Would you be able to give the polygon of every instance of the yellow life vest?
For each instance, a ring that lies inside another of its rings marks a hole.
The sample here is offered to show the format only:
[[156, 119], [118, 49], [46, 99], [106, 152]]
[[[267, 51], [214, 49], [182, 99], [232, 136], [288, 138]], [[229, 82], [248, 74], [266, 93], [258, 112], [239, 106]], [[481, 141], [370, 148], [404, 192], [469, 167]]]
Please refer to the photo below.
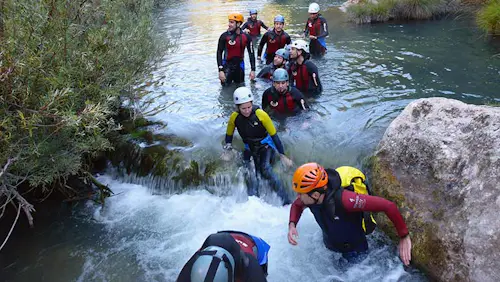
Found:
[[[339, 174], [341, 179], [341, 187], [348, 190], [352, 191], [358, 194], [372, 195], [371, 191], [365, 182], [367, 177], [358, 169], [353, 167], [347, 166], [343, 166], [335, 169]], [[365, 234], [371, 234], [374, 230], [376, 228], [377, 224], [371, 212], [363, 212], [363, 216], [362, 225]]]

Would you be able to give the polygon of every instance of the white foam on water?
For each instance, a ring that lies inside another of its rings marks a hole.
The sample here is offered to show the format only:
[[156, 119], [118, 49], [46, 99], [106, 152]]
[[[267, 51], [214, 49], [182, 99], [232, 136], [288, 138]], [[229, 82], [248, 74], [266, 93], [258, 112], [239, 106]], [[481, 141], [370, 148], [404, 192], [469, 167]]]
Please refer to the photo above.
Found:
[[253, 197], [241, 198], [241, 187], [236, 187], [237, 193], [233, 196], [219, 197], [200, 190], [170, 196], [152, 195], [149, 189], [144, 186], [125, 183], [113, 179], [109, 176], [102, 176], [98, 179], [108, 185], [118, 195], [108, 199], [104, 208], [97, 208], [93, 218], [105, 227], [107, 233], [99, 244], [87, 252], [87, 258], [78, 281], [174, 281], [185, 263], [200, 246], [209, 234], [222, 230], [236, 230], [245, 232], [261, 237], [270, 244], [268, 281], [390, 281], [397, 281], [410, 275], [405, 272], [392, 248], [380, 243], [385, 240], [378, 233], [371, 245], [382, 245], [373, 249], [367, 259], [358, 265], [340, 270], [338, 262], [340, 255], [327, 250], [322, 243], [322, 233], [310, 212], [305, 211], [298, 226], [299, 238], [299, 246], [291, 246], [287, 240], [288, 223], [290, 206], [274, 206], [259, 198]]

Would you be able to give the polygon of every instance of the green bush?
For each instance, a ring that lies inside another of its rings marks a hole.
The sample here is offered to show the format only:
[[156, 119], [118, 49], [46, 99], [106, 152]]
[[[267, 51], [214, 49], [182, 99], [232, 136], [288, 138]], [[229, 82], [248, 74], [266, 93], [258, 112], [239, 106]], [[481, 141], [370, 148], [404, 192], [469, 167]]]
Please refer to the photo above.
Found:
[[393, 11], [395, 17], [399, 19], [428, 19], [438, 15], [444, 12], [446, 7], [445, 1], [441, 0], [401, 0], [397, 1]]
[[480, 28], [489, 34], [496, 35], [500, 35], [500, 0], [493, 0], [489, 2], [480, 10], [477, 15], [477, 23]]
[[46, 191], [51, 183], [58, 182], [58, 187], [65, 187], [64, 183], [69, 175], [85, 175], [87, 159], [102, 151], [113, 149], [107, 137], [108, 133], [119, 129], [120, 125], [112, 118], [125, 98], [133, 98], [136, 94], [134, 87], [145, 73], [157, 46], [151, 32], [154, 8], [166, 2], [157, 0], [83, 0], [79, 1], [39, 0], [0, 0], [0, 206], [0, 218], [5, 207], [2, 203], [17, 199], [24, 209], [28, 206], [16, 189], [22, 182]]

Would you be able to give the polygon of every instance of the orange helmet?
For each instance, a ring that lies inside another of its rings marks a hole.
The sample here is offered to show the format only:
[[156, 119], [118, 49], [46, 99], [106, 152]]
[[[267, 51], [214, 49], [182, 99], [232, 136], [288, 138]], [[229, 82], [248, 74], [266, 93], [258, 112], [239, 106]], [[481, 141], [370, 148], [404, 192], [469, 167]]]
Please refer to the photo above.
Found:
[[328, 177], [327, 173], [324, 168], [320, 165], [316, 163], [306, 163], [299, 167], [295, 172], [293, 176], [292, 186], [294, 191], [301, 194], [308, 193], [318, 188], [324, 187], [328, 182]]
[[237, 22], [243, 22], [244, 20], [244, 18], [242, 14], [240, 13], [231, 13], [233, 14], [229, 14], [228, 18], [229, 20], [233, 20]]

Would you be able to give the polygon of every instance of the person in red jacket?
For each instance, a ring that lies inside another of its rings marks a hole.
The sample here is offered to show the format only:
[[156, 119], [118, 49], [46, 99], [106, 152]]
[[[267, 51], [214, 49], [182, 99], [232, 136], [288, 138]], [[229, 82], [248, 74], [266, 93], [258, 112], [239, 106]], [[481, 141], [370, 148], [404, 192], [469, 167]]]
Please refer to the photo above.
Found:
[[276, 50], [286, 47], [284, 46], [291, 43], [291, 39], [289, 35], [283, 30], [285, 20], [282, 15], [277, 15], [274, 19], [274, 29], [265, 33], [260, 42], [258, 49], [258, 60], [260, 60], [262, 53], [264, 45], [268, 44], [265, 55], [266, 60], [266, 64], [270, 64], [273, 61]]
[[253, 41], [254, 46], [255, 48], [258, 39], [261, 35], [261, 28], [263, 28], [267, 31], [269, 29], [262, 20], [261, 20], [257, 18], [258, 14], [258, 13], [257, 9], [250, 9], [249, 13], [250, 15], [246, 22], [242, 25], [241, 29], [246, 33], [248, 33], [251, 37]]
[[320, 8], [317, 3], [311, 3], [308, 10], [309, 16], [304, 31], [304, 37], [310, 39], [310, 54], [313, 56], [323, 56], [327, 50], [326, 45], [325, 39], [328, 35], [328, 25], [326, 19], [319, 14]]
[[233, 82], [238, 83], [244, 82], [244, 74], [245, 70], [244, 59], [244, 52], [246, 47], [248, 52], [251, 66], [250, 80], [255, 80], [255, 58], [253, 44], [249, 34], [243, 33], [240, 27], [244, 19], [242, 14], [236, 13], [228, 15], [228, 30], [221, 35], [218, 41], [217, 56], [217, 61], [220, 81], [223, 86], [229, 85]]
[[288, 71], [290, 75], [291, 84], [301, 91], [306, 97], [314, 96], [320, 94], [323, 88], [320, 80], [317, 66], [313, 62], [309, 60], [309, 44], [303, 40], [300, 39], [293, 42], [290, 47], [290, 59], [291, 63]]
[[[411, 241], [407, 227], [396, 205], [392, 202], [380, 197], [361, 194], [342, 188], [348, 178], [348, 183], [360, 183], [365, 180], [364, 174], [354, 168], [340, 170], [326, 169], [316, 163], [306, 163], [298, 168], [294, 174], [292, 184], [293, 190], [299, 194], [291, 207], [289, 225], [288, 240], [291, 245], [298, 245], [297, 239], [298, 233], [296, 227], [303, 211], [306, 207], [310, 209], [323, 232], [323, 242], [328, 249], [342, 253], [343, 257], [350, 262], [357, 262], [366, 255], [368, 248], [365, 231], [363, 227], [363, 212], [383, 212], [387, 215], [394, 225], [400, 238], [399, 247], [399, 254], [402, 261], [405, 265], [409, 265], [411, 258]], [[343, 176], [338, 172], [342, 170]]]
[[288, 72], [284, 69], [279, 68], [275, 70], [272, 76], [273, 81], [273, 85], [264, 92], [262, 98], [262, 103], [261, 105], [264, 110], [274, 113], [280, 116], [292, 115], [297, 114], [304, 110], [308, 109], [309, 107], [304, 97], [300, 91], [293, 87], [289, 87], [289, 81]]

